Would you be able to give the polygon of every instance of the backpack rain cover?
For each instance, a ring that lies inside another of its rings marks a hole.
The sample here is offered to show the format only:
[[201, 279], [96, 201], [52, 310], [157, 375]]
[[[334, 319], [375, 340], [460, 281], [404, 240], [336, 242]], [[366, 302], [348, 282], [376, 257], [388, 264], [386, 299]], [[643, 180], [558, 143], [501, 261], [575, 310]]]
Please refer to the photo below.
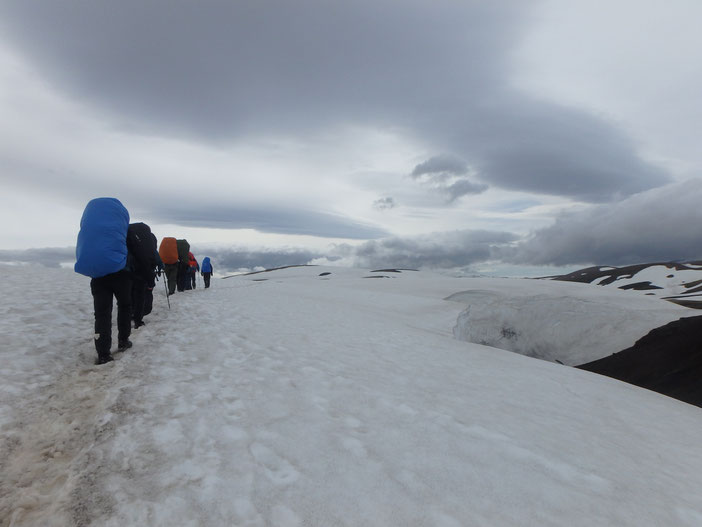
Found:
[[186, 239], [177, 239], [177, 247], [178, 257], [182, 265], [188, 265], [189, 259], [190, 245]]
[[94, 278], [98, 278], [122, 270], [127, 264], [127, 249], [126, 240], [129, 221], [129, 213], [118, 199], [104, 197], [93, 199], [87, 204], [81, 219], [76, 248], [76, 262], [74, 268], [75, 272]]
[[141, 222], [129, 224], [127, 235], [127, 247], [134, 259], [134, 272], [149, 282], [152, 278], [156, 264], [156, 246], [155, 239], [152, 235], [150, 228], [147, 224]]
[[172, 237], [163, 237], [159, 250], [159, 254], [161, 259], [164, 264], [174, 264], [178, 262], [178, 254], [177, 243], [176, 238]]

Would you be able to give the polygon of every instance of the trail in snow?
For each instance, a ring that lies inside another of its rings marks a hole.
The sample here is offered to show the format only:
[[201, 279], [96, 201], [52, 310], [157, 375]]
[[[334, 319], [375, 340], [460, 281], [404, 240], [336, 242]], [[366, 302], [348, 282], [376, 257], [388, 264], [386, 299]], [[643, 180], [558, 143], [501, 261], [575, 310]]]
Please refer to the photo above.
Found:
[[92, 318], [92, 299], [85, 279], [63, 270], [46, 270], [30, 273], [28, 269], [10, 267], [2, 269], [8, 278], [6, 294], [12, 301], [2, 306], [3, 333], [9, 346], [3, 348], [2, 409], [0, 416], [4, 431], [0, 445], [0, 516], [3, 525], [89, 525], [98, 510], [108, 514], [116, 503], [109, 494], [102, 491], [98, 482], [105, 470], [98, 446], [115, 430], [105, 417], [125, 406], [120, 399], [137, 383], [148, 382], [149, 374], [137, 361], [122, 362], [118, 371], [93, 366], [95, 351], [91, 340]]

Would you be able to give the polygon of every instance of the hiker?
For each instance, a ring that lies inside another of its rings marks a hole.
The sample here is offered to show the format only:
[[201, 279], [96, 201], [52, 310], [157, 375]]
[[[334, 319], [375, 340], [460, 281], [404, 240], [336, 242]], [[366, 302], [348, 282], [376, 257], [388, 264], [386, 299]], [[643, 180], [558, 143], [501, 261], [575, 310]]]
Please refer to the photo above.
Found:
[[[151, 232], [151, 244], [154, 249], [154, 259], [156, 263], [156, 273], [157, 277], [160, 277], [164, 269], [164, 265], [160, 257], [158, 250], [156, 250], [157, 244], [157, 240], [154, 234]], [[153, 290], [155, 286], [155, 281], [152, 287], [147, 286], [144, 299], [143, 317], [151, 313], [153, 306]]]
[[186, 289], [190, 289], [185, 285], [189, 285], [188, 277], [189, 265], [189, 256], [190, 246], [186, 239], [178, 239], [177, 243], [178, 261], [179, 259], [177, 278], [177, 289], [180, 293]]
[[202, 277], [203, 275], [204, 285], [205, 288], [209, 288], [210, 284], [210, 279], [213, 273], [213, 267], [209, 257], [205, 257], [202, 261], [201, 272]]
[[164, 237], [159, 248], [159, 254], [164, 266], [164, 273], [167, 281], [168, 291], [168, 296], [172, 295], [176, 292], [177, 284], [177, 277], [179, 262], [178, 258], [177, 241], [175, 237]]
[[118, 352], [131, 347], [132, 343], [129, 339], [131, 332], [131, 274], [127, 268], [128, 255], [127, 240], [127, 233], [129, 222], [129, 213], [118, 199], [105, 197], [93, 199], [87, 204], [81, 219], [76, 248], [76, 258], [75, 271], [91, 278], [90, 286], [94, 305], [95, 327], [95, 346], [98, 356], [95, 364], [103, 364], [114, 360], [111, 353], [113, 296], [117, 299]]
[[135, 330], [145, 324], [143, 320], [147, 287], [152, 291], [155, 284], [156, 253], [155, 237], [153, 237], [149, 226], [144, 223], [134, 223], [129, 225], [127, 236], [127, 246], [131, 259], [130, 266], [132, 273], [132, 315]]
[[200, 270], [200, 267], [192, 252], [189, 252], [189, 278], [191, 281], [192, 289], [196, 289], [196, 278], [197, 274]]

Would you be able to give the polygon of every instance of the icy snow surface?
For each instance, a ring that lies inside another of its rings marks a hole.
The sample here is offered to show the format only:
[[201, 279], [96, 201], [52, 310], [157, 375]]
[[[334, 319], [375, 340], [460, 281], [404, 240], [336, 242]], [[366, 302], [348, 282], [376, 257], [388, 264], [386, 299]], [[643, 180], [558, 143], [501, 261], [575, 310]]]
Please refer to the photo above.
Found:
[[[135, 346], [108, 365], [94, 366], [92, 303], [87, 280], [67, 270], [3, 266], [5, 285], [0, 320], [2, 332], [0, 387], [0, 525], [357, 526], [702, 525], [702, 421], [699, 408], [601, 376], [494, 348], [455, 340], [453, 330], [469, 302], [473, 311], [488, 301], [492, 313], [500, 314], [499, 302], [513, 290], [523, 311], [548, 310], [530, 320], [558, 322], [563, 342], [584, 322], [599, 316], [607, 300], [584, 301], [583, 284], [565, 284], [557, 291], [546, 281], [457, 279], [422, 273], [374, 273], [388, 278], [364, 279], [372, 273], [356, 269], [306, 267], [213, 281], [213, 288], [175, 294], [169, 312], [160, 282], [148, 324], [131, 334]], [[548, 309], [546, 298], [576, 298], [577, 320], [565, 309]], [[615, 330], [598, 334], [605, 341]]]
[[459, 317], [454, 332], [456, 338], [470, 342], [480, 343], [534, 357], [574, 366], [602, 358], [629, 347], [652, 329], [683, 317], [699, 315], [697, 311], [642, 294], [638, 291], [625, 291], [586, 284], [545, 280], [536, 285], [529, 279], [470, 279], [467, 283], [476, 288], [451, 295], [448, 299], [469, 305]]

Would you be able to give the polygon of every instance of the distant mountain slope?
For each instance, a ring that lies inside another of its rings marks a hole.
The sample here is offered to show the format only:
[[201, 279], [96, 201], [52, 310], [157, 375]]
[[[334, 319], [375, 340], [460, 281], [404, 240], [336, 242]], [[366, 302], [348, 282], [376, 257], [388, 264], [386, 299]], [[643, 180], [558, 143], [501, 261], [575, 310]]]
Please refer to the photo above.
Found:
[[702, 308], [702, 261], [682, 262], [647, 263], [622, 267], [598, 266], [583, 269], [564, 275], [545, 277], [552, 280], [576, 282], [616, 287], [620, 289], [640, 291], [649, 296], [656, 296], [689, 307]]
[[654, 330], [636, 342], [634, 346], [612, 355], [577, 367], [614, 378], [670, 396], [697, 406], [702, 406], [702, 339], [702, 316], [695, 316], [674, 321]]

